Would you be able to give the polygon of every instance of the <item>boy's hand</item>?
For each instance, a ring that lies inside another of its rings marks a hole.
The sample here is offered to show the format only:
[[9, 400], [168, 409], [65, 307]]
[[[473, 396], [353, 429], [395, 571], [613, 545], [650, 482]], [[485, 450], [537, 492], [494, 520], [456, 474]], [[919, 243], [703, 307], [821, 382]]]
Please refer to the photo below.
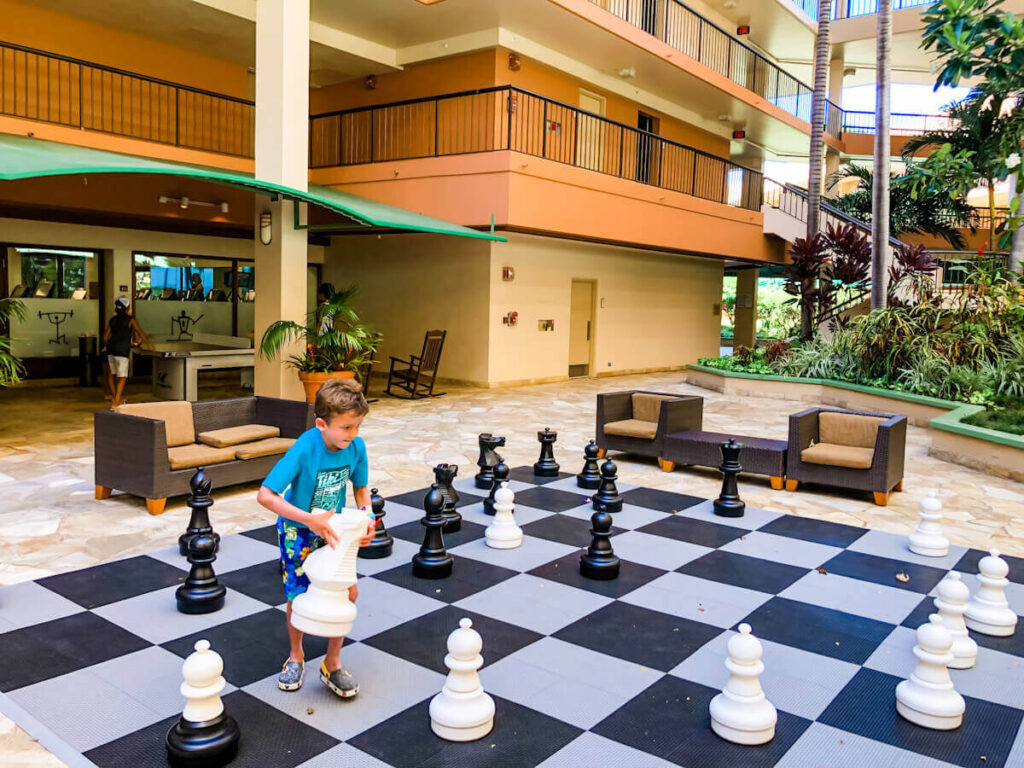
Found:
[[349, 600], [354, 603], [358, 597], [358, 590], [357, 585], [353, 584], [354, 585], [350, 586], [348, 592]]
[[338, 539], [337, 535], [330, 525], [330, 521], [335, 513], [333, 510], [327, 510], [312, 515], [308, 526], [313, 533], [324, 539], [331, 548], [335, 548]]
[[359, 540], [359, 546], [364, 547], [369, 545], [375, 535], [376, 519], [369, 519], [367, 529], [364, 534]]

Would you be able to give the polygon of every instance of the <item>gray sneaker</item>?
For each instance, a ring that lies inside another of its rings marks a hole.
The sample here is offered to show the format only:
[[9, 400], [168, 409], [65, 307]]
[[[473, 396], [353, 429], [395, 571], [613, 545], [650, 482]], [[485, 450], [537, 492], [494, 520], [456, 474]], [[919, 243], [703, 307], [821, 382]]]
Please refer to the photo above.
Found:
[[354, 680], [351, 674], [342, 667], [329, 673], [323, 661], [320, 668], [320, 678], [331, 691], [343, 698], [347, 698], [354, 697], [359, 691], [359, 685]]
[[298, 690], [302, 686], [304, 671], [304, 662], [298, 662], [289, 658], [284, 665], [278, 679], [278, 685], [281, 690], [288, 691]]

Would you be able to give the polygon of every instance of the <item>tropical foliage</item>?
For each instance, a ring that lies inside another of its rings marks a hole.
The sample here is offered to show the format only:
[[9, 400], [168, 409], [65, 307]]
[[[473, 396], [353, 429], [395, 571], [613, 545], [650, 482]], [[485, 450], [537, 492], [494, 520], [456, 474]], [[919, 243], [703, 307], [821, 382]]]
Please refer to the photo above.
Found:
[[[11, 338], [4, 336], [0, 336], [0, 387], [7, 387], [19, 381], [24, 374], [24, 369], [21, 362], [11, 351]], [[17, 300], [6, 298], [0, 300], [0, 326], [6, 325], [13, 319], [23, 320], [25, 316], [24, 305]]]

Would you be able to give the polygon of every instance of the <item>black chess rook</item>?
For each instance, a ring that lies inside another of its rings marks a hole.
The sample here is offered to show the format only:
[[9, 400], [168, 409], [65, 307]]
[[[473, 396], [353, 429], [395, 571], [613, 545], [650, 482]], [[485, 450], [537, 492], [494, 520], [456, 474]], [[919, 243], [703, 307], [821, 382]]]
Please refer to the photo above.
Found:
[[424, 499], [425, 516], [420, 520], [425, 529], [424, 540], [418, 553], [412, 557], [413, 571], [415, 576], [428, 579], [441, 579], [451, 575], [453, 567], [453, 557], [446, 552], [442, 532], [445, 522], [443, 513], [444, 499], [435, 482]]
[[597, 492], [591, 498], [592, 504], [595, 511], [603, 511], [611, 513], [621, 512], [623, 505], [623, 499], [619, 494], [616, 486], [617, 474], [617, 467], [609, 458], [600, 467], [601, 478]]
[[496, 512], [495, 507], [495, 496], [502, 483], [508, 480], [510, 469], [501, 457], [499, 457], [499, 462], [494, 468], [494, 480], [489, 495], [483, 502], [484, 513], [490, 516], [494, 516]]
[[213, 485], [206, 476], [203, 467], [199, 467], [190, 480], [191, 493], [186, 502], [191, 511], [191, 515], [186, 532], [179, 537], [179, 551], [182, 556], [187, 556], [187, 544], [189, 537], [201, 533], [212, 536], [215, 542], [215, 555], [219, 550], [220, 536], [212, 528], [209, 518], [208, 510], [214, 504], [210, 494]]
[[723, 517], [742, 517], [745, 512], [745, 503], [740, 498], [738, 492], [738, 476], [742, 469], [739, 460], [740, 453], [743, 446], [731, 438], [728, 442], [721, 444], [721, 450], [723, 459], [719, 470], [723, 475], [722, 489], [718, 498], [713, 501], [713, 510], [715, 515]]
[[384, 498], [379, 495], [377, 488], [372, 488], [371, 493], [371, 509], [375, 518], [374, 538], [366, 545], [358, 550], [358, 557], [366, 559], [378, 559], [390, 556], [393, 550], [393, 539], [388, 533], [384, 524], [383, 519], [386, 513], [384, 510], [385, 502]]
[[537, 433], [538, 440], [541, 445], [539, 459], [533, 466], [534, 475], [540, 477], [557, 477], [559, 473], [559, 466], [555, 460], [553, 450], [553, 446], [557, 439], [557, 432], [551, 431], [547, 426], [544, 430]]
[[595, 490], [599, 488], [601, 481], [601, 476], [598, 465], [599, 450], [594, 439], [592, 439], [584, 449], [584, 456], [585, 462], [582, 471], [576, 477], [578, 487], [588, 489]]
[[489, 433], [481, 433], [478, 437], [479, 449], [480, 453], [477, 464], [480, 469], [474, 478], [476, 488], [488, 490], [492, 487], [494, 476], [493, 471], [500, 459], [495, 449], [505, 446], [505, 437], [495, 436]]
[[454, 533], [460, 531], [462, 518], [456, 507], [460, 497], [453, 485], [454, 480], [458, 472], [458, 465], [442, 463], [434, 467], [435, 482], [443, 498], [443, 514], [445, 522], [443, 529], [443, 533]]
[[620, 559], [615, 555], [610, 541], [612, 525], [612, 517], [607, 511], [596, 511], [591, 517], [591, 525], [592, 541], [585, 553], [580, 556], [580, 573], [587, 578], [598, 580], [610, 580], [615, 578], [619, 575], [620, 565]]

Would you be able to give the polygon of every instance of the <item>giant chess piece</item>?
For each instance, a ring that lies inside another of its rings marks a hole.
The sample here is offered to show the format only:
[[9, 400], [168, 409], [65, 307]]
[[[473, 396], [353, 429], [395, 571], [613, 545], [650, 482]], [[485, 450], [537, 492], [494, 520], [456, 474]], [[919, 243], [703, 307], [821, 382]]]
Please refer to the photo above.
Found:
[[612, 524], [612, 516], [606, 511], [598, 510], [591, 517], [591, 525], [592, 541], [585, 553], [580, 556], [580, 571], [583, 576], [597, 580], [607, 580], [618, 578], [620, 567], [620, 560], [614, 553], [610, 540]]
[[523, 537], [523, 530], [516, 525], [513, 514], [514, 506], [514, 494], [508, 487], [508, 483], [504, 482], [495, 495], [495, 514], [494, 521], [485, 529], [485, 542], [490, 548], [507, 549], [520, 547]]
[[718, 470], [723, 474], [722, 488], [718, 498], [713, 501], [713, 513], [718, 516], [734, 518], [743, 516], [745, 512], [745, 503], [740, 498], [738, 492], [738, 475], [743, 470], [738, 459], [743, 445], [730, 438], [728, 442], [721, 444], [722, 462]]
[[226, 683], [222, 675], [223, 662], [219, 654], [211, 650], [208, 640], [199, 640], [195, 645], [195, 652], [189, 655], [182, 667], [184, 681], [179, 689], [186, 700], [182, 716], [168, 732], [165, 739], [169, 763], [174, 768], [219, 768], [231, 762], [236, 755], [240, 734], [236, 721], [225, 712], [220, 696]]
[[955, 691], [947, 666], [954, 658], [952, 651], [953, 637], [943, 625], [942, 620], [937, 614], [931, 614], [928, 623], [919, 627], [916, 633], [917, 643], [912, 651], [919, 661], [909, 679], [899, 683], [895, 690], [897, 711], [902, 717], [919, 726], [939, 730], [953, 730], [961, 725], [965, 708], [965, 702], [961, 695]]
[[494, 481], [489, 496], [483, 501], [483, 509], [484, 513], [491, 516], [495, 515], [495, 498], [497, 491], [502, 484], [508, 481], [510, 470], [501, 457], [499, 457], [499, 462], [493, 469]]
[[533, 466], [534, 475], [540, 477], [557, 477], [559, 473], [559, 466], [554, 458], [553, 446], [557, 439], [557, 432], [552, 431], [546, 427], [543, 431], [537, 433], [538, 440], [541, 444], [539, 459]]
[[1018, 617], [1009, 607], [1005, 592], [1009, 582], [1007, 578], [1008, 564], [1001, 558], [998, 550], [993, 549], [988, 556], [983, 557], [979, 562], [979, 586], [975, 594], [968, 602], [965, 617], [966, 626], [973, 631], [992, 636], [1005, 637], [1014, 635]]
[[290, 623], [296, 629], [305, 633], [328, 638], [344, 637], [349, 634], [357, 612], [355, 604], [349, 600], [349, 589], [357, 581], [356, 564], [359, 540], [366, 531], [367, 517], [364, 511], [344, 507], [341, 512], [332, 516], [328, 523], [337, 537], [335, 547], [322, 546], [308, 556], [302, 566], [309, 581], [309, 588], [293, 600]]
[[187, 541], [187, 558], [191, 568], [184, 582], [176, 591], [177, 611], [188, 614], [203, 614], [216, 611], [223, 607], [225, 601], [226, 589], [217, 579], [212, 564], [216, 559], [217, 542], [210, 533], [201, 532], [190, 535]]
[[458, 472], [458, 465], [443, 463], [434, 467], [435, 482], [441, 493], [444, 501], [442, 513], [445, 521], [443, 533], [454, 533], [460, 531], [462, 518], [456, 507], [460, 497], [457, 491], [453, 486], [454, 479]]
[[450, 671], [442, 691], [431, 700], [429, 707], [432, 731], [442, 739], [457, 742], [467, 742], [479, 739], [490, 733], [493, 727], [495, 711], [494, 701], [483, 689], [477, 672], [483, 664], [481, 636], [472, 627], [472, 620], [463, 617], [460, 621], [460, 627], [449, 635], [447, 643], [448, 653], [443, 661]]
[[478, 437], [479, 449], [480, 453], [477, 464], [480, 469], [474, 479], [476, 488], [487, 490], [491, 488], [494, 480], [493, 470], [499, 460], [496, 449], [505, 445], [505, 437], [495, 436], [489, 433], [481, 433]]
[[378, 489], [374, 487], [371, 491], [371, 508], [376, 521], [373, 539], [364, 547], [359, 548], [358, 557], [366, 559], [377, 559], [391, 556], [393, 548], [393, 539], [388, 533], [384, 524], [383, 519], [386, 514], [384, 510], [385, 500], [378, 493]]
[[423, 542], [419, 551], [412, 559], [414, 575], [421, 578], [434, 579], [446, 578], [451, 575], [453, 567], [453, 557], [445, 551], [442, 530], [445, 523], [443, 512], [444, 500], [436, 484], [432, 484], [431, 488], [424, 500], [425, 515], [420, 522], [426, 528]]
[[585, 462], [582, 471], [576, 475], [577, 483], [577, 487], [588, 489], [597, 489], [600, 485], [601, 481], [601, 477], [598, 466], [598, 462], [599, 450], [596, 444], [595, 440], [591, 439], [584, 450], [584, 454]]
[[196, 469], [190, 481], [191, 493], [186, 502], [191, 510], [191, 517], [186, 532], [179, 537], [179, 551], [182, 556], [187, 556], [187, 542], [189, 537], [195, 534], [202, 533], [208, 534], [214, 539], [215, 545], [214, 554], [219, 551], [220, 536], [212, 528], [207, 511], [214, 504], [210, 494], [212, 486], [205, 474], [202, 467]]
[[970, 595], [968, 587], [961, 581], [961, 574], [955, 571], [950, 571], [938, 586], [934, 605], [945, 627], [950, 633], [953, 639], [951, 651], [954, 658], [947, 666], [952, 669], [968, 669], [975, 665], [978, 653], [977, 643], [970, 638], [964, 619], [964, 615]]
[[617, 476], [617, 467], [609, 458], [600, 466], [601, 478], [598, 490], [591, 498], [594, 510], [612, 513], [621, 512], [623, 505], [623, 499], [618, 493], [616, 484]]
[[942, 506], [936, 496], [936, 492], [932, 490], [920, 503], [919, 510], [920, 521], [918, 527], [909, 537], [908, 547], [912, 553], [924, 556], [937, 557], [943, 557], [947, 555], [949, 550], [949, 541], [943, 534], [939, 524]]
[[764, 670], [762, 644], [751, 633], [751, 626], [745, 623], [738, 626], [739, 634], [733, 636], [727, 644], [728, 656], [724, 664], [730, 675], [723, 690], [713, 698], [709, 706], [712, 730], [723, 739], [740, 745], [757, 745], [766, 743], [774, 738], [777, 719], [777, 710], [766, 698], [758, 679]]

